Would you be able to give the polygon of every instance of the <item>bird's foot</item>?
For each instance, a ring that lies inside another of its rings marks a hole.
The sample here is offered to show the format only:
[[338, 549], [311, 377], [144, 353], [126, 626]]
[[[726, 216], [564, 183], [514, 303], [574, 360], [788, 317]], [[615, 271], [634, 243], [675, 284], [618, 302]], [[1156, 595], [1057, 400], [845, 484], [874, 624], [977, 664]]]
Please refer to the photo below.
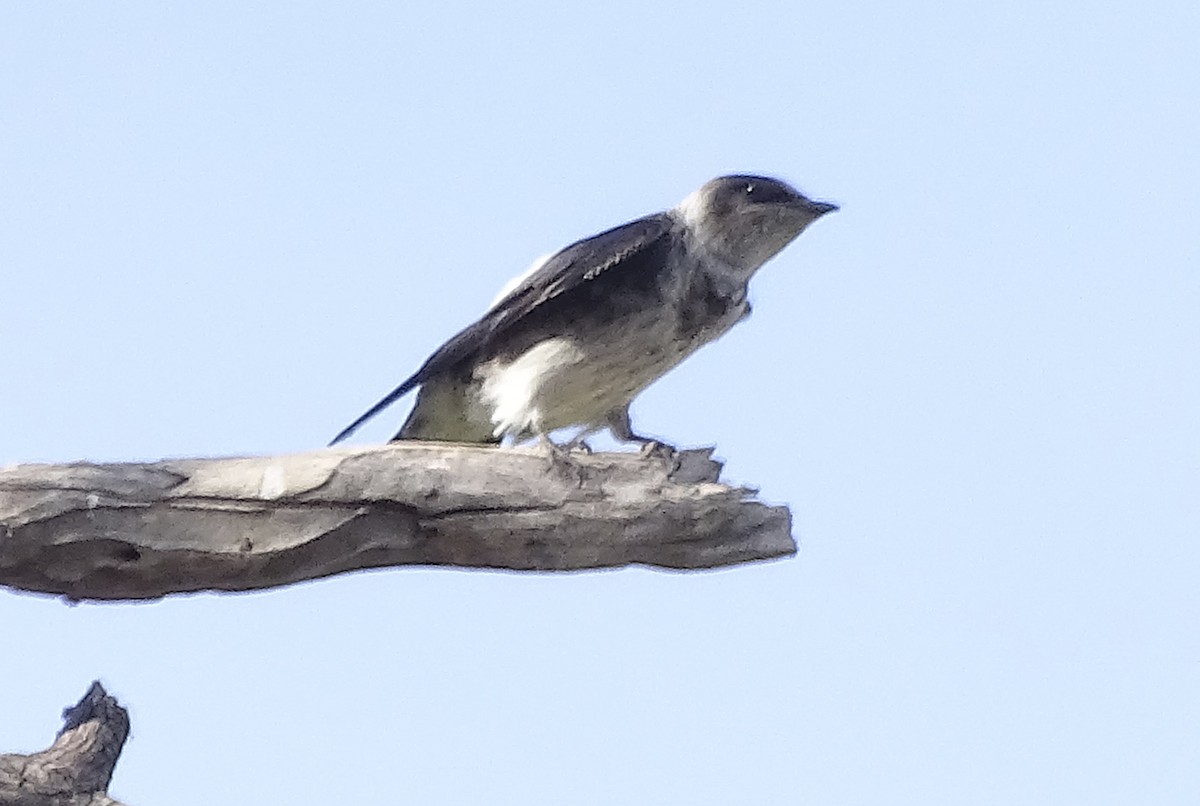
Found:
[[592, 455], [594, 451], [583, 435], [579, 435], [562, 446], [562, 449], [569, 453], [574, 452], [578, 452], [587, 455]]
[[675, 447], [651, 437], [636, 433], [632, 428], [628, 405], [624, 405], [609, 412], [605, 419], [605, 423], [615, 438], [624, 443], [639, 443], [641, 456], [649, 458], [659, 458], [673, 463], [678, 455], [678, 451]]
[[[572, 443], [561, 445], [556, 444], [547, 435], [542, 435], [539, 439], [539, 443], [547, 452], [549, 463], [549, 471], [582, 488], [584, 479], [584, 468], [571, 454], [573, 447]], [[590, 447], [586, 450], [590, 454]]]
[[647, 438], [643, 440], [639, 450], [640, 455], [647, 458], [655, 458], [664, 460], [671, 462], [675, 461], [678, 455], [678, 450], [676, 447], [652, 438]]

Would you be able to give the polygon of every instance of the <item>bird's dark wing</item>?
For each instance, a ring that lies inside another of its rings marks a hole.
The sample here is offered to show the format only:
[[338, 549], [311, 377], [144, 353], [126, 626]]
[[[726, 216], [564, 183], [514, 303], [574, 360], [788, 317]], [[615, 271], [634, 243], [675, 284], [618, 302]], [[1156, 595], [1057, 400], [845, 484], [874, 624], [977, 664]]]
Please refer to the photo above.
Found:
[[495, 305], [479, 320], [453, 337], [434, 353], [414, 377], [417, 383], [446, 370], [465, 358], [483, 351], [497, 337], [552, 299], [565, 296], [582, 286], [626, 272], [652, 272], [658, 261], [647, 260], [654, 253], [669, 250], [673, 220], [664, 213], [645, 217], [572, 244], [555, 254]]
[[339, 442], [350, 435], [363, 423], [428, 379], [449, 370], [467, 358], [485, 351], [498, 337], [547, 302], [565, 295], [602, 277], [607, 279], [628, 272], [652, 272], [661, 267], [672, 242], [674, 221], [667, 213], [659, 213], [636, 220], [574, 243], [554, 254], [474, 323], [465, 328], [445, 343], [411, 376], [335, 437], [331, 444]]

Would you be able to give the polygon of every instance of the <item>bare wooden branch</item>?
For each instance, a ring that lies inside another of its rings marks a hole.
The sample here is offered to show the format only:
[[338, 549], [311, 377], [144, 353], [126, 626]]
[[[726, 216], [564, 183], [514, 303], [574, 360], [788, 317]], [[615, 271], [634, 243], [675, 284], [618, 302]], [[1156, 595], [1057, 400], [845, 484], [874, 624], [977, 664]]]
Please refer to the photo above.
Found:
[[71, 599], [147, 599], [180, 592], [269, 588], [357, 569], [414, 564], [557, 571], [641, 564], [678, 569], [708, 568], [795, 554], [788, 510], [754, 501], [750, 490], [718, 484], [719, 466], [706, 450], [681, 452], [672, 459], [618, 453], [572, 456], [571, 462], [552, 462], [543, 451], [425, 443], [398, 443], [378, 447], [329, 449], [291, 456], [168, 460], [144, 464], [19, 465], [0, 469], [0, 584], [17, 589], [63, 595]]
[[93, 683], [79, 703], [63, 711], [64, 724], [55, 741], [48, 749], [28, 755], [16, 754], [0, 754], [0, 806], [122, 806], [106, 794], [115, 765], [129, 732], [129, 714], [104, 689], [98, 681]]

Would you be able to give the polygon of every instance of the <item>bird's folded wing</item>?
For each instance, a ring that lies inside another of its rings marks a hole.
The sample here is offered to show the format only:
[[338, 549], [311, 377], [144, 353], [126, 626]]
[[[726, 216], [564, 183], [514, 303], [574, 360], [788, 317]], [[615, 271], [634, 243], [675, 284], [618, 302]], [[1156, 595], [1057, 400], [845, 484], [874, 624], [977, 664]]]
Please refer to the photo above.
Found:
[[541, 266], [496, 304], [480, 319], [451, 338], [432, 355], [412, 378], [414, 386], [450, 368], [465, 358], [483, 351], [498, 337], [536, 309], [553, 299], [566, 296], [581, 286], [612, 278], [618, 273], [656, 270], [658, 261], [645, 260], [650, 254], [668, 246], [672, 233], [673, 221], [666, 213], [660, 213], [635, 220], [570, 245], [548, 258]]

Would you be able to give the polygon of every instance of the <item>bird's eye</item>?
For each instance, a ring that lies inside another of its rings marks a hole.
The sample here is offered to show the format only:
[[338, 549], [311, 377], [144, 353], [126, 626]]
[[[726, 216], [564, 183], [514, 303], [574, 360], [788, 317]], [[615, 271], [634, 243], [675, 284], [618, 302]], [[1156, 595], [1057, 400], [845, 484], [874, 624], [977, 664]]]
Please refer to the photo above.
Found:
[[753, 195], [755, 190], [755, 184], [749, 184], [745, 186], [745, 191], [747, 195]]

